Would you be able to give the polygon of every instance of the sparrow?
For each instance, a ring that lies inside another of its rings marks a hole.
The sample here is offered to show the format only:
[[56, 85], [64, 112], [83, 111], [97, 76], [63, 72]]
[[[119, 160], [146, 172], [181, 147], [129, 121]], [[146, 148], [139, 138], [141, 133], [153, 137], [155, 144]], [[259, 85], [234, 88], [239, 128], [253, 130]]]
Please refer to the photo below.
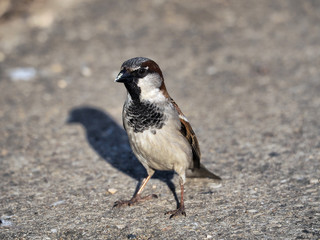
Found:
[[208, 170], [200, 163], [200, 159], [201, 155], [198, 141], [194, 132], [189, 122], [176, 103], [169, 95], [164, 82], [163, 74], [156, 62], [150, 59], [142, 57], [135, 57], [124, 62], [121, 67], [120, 71], [114, 82], [123, 83], [127, 90], [127, 96], [123, 108], [122, 116], [124, 129], [127, 133], [130, 145], [135, 155], [147, 171], [148, 176], [143, 181], [137, 193], [129, 200], [122, 200], [115, 202], [114, 207], [129, 206], [145, 200], [152, 199], [157, 195], [141, 196], [142, 191], [156, 170], [173, 170], [178, 174], [181, 192], [180, 202], [177, 209], [166, 212], [171, 218], [182, 215], [186, 216], [184, 201], [184, 185], [186, 181], [186, 177], [201, 178], [208, 178], [220, 180], [222, 179]]

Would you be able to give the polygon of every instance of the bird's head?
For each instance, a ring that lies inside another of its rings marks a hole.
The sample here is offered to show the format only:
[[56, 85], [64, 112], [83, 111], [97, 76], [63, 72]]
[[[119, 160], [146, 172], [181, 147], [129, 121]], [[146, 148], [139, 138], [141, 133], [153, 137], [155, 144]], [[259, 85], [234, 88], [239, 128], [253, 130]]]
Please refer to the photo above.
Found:
[[162, 73], [158, 65], [152, 60], [147, 58], [141, 57], [135, 57], [137, 58], [132, 58], [126, 61], [122, 64], [121, 69], [118, 75], [114, 81], [124, 83], [132, 100], [137, 101], [162, 102], [169, 97], [165, 87]]

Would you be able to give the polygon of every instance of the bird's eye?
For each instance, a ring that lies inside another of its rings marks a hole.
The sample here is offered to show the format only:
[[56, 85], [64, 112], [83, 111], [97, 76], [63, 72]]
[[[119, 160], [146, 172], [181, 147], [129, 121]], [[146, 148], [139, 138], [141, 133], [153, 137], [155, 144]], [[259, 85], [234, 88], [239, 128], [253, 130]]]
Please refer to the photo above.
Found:
[[139, 78], [140, 77], [145, 77], [147, 74], [147, 69], [145, 68], [140, 68], [138, 71]]

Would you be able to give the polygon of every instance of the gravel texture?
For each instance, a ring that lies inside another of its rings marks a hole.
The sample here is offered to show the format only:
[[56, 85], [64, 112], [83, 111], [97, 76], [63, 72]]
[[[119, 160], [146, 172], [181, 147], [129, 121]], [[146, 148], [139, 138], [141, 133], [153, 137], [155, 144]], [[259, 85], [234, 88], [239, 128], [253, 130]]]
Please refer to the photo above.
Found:
[[[320, 2], [313, 0], [257, 1], [253, 0], [175, 1], [158, 0], [148, 1], [59, 0], [48, 3], [33, 0], [29, 10], [0, 19], [0, 239], [320, 239]], [[123, 61], [135, 56], [144, 56], [155, 60], [163, 71], [168, 90], [190, 121], [198, 137], [202, 153], [202, 162], [215, 173], [224, 178], [221, 185], [209, 180], [189, 180], [185, 187], [185, 200], [187, 216], [171, 220], [163, 213], [176, 207], [175, 195], [180, 196], [177, 176], [170, 172], [157, 174], [147, 185], [145, 194], [158, 193], [158, 199], [127, 208], [111, 209], [115, 201], [131, 197], [146, 172], [132, 154], [121, 121], [121, 112], [126, 92], [124, 86], [113, 82]]]

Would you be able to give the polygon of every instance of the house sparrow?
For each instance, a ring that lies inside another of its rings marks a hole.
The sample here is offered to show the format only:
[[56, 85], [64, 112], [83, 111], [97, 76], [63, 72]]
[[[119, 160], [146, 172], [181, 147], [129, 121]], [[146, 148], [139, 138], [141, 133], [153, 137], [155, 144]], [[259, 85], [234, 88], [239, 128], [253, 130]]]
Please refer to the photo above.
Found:
[[114, 207], [129, 206], [141, 201], [157, 197], [154, 195], [142, 197], [141, 193], [145, 186], [156, 170], [174, 170], [179, 176], [179, 181], [181, 189], [181, 198], [180, 203], [177, 209], [166, 213], [171, 214], [170, 218], [182, 215], [186, 216], [184, 201], [184, 185], [186, 181], [186, 177], [221, 179], [220, 177], [212, 173], [203, 166], [200, 162], [200, 148], [195, 134], [192, 129], [190, 124], [178, 106], [167, 92], [162, 73], [158, 65], [151, 59], [141, 57], [138, 57], [127, 60], [122, 64], [120, 72], [114, 81], [124, 83], [127, 90], [127, 97], [123, 107], [123, 111], [122, 115], [124, 127], [128, 135], [131, 147], [136, 157], [140, 161], [147, 171], [148, 177], [144, 179], [138, 191], [131, 199], [126, 201], [122, 200], [115, 202]]

